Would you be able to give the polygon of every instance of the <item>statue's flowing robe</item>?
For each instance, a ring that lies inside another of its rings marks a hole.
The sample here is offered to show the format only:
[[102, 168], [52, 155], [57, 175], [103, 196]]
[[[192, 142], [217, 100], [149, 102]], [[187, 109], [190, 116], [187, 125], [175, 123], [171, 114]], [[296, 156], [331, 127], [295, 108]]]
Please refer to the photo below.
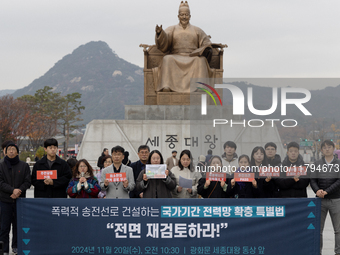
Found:
[[[156, 90], [160, 91], [165, 88], [169, 88], [173, 91], [177, 92], [191, 92], [197, 89], [193, 87], [190, 91], [190, 78], [213, 78], [215, 69], [211, 69], [206, 58], [202, 56], [189, 56], [190, 53], [199, 52], [211, 44], [210, 38], [199, 28], [189, 24], [185, 29], [179, 24], [177, 25], [171, 26], [161, 32], [159, 36], [156, 35], [156, 44], [158, 49], [167, 55], [164, 56], [162, 62], [159, 67], [153, 69], [154, 81], [156, 85]], [[200, 55], [199, 53], [195, 55]]]

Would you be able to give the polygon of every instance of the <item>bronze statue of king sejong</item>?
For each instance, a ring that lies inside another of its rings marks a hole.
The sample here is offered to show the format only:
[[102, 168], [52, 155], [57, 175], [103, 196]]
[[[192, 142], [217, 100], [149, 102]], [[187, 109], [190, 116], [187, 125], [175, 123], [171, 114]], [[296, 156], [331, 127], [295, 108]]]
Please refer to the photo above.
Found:
[[164, 53], [168, 53], [163, 58], [160, 66], [152, 69], [157, 92], [168, 92], [172, 91], [176, 92], [187, 93], [192, 92], [190, 89], [190, 78], [213, 78], [215, 70], [208, 65], [212, 55], [212, 48], [210, 38], [203, 30], [195, 26], [191, 25], [189, 21], [191, 17], [188, 3], [182, 1], [179, 8], [178, 19], [179, 17], [179, 24], [167, 28], [163, 31], [162, 26], [156, 26], [156, 34], [155, 39], [157, 48]]

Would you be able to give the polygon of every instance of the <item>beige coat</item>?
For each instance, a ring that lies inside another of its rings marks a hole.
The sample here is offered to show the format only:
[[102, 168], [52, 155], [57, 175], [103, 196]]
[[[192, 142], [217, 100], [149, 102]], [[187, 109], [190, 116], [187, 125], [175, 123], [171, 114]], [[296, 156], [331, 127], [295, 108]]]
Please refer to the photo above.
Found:
[[[197, 188], [198, 182], [201, 177], [201, 173], [195, 171], [191, 172], [188, 168], [183, 168], [183, 170], [182, 170], [177, 166], [176, 166], [171, 169], [171, 172], [175, 175], [176, 179], [176, 187], [172, 192], [172, 197], [175, 198], [197, 198]], [[179, 187], [179, 176], [180, 176], [187, 179], [192, 179], [192, 193], [187, 192], [187, 188], [182, 188], [182, 192], [178, 192], [177, 188]]]
[[175, 160], [176, 164], [174, 164], [174, 161], [172, 156], [168, 158], [167, 157], [166, 163], [168, 171], [169, 169], [170, 171], [173, 167], [178, 165], [178, 160], [176, 157]]

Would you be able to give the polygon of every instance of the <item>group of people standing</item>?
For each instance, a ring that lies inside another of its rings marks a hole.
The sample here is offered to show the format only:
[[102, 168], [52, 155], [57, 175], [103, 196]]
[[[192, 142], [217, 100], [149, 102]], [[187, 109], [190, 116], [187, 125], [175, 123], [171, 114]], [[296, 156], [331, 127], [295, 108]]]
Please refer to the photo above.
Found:
[[[101, 170], [100, 181], [101, 190], [110, 191], [106, 198], [120, 198], [124, 197], [137, 198], [264, 198], [307, 198], [307, 186], [310, 185], [316, 196], [322, 199], [321, 206], [321, 251], [322, 249], [322, 235], [326, 217], [329, 211], [331, 217], [335, 234], [335, 253], [340, 255], [340, 176], [339, 172], [340, 160], [334, 155], [335, 145], [331, 140], [326, 140], [321, 144], [322, 158], [310, 166], [315, 171], [307, 171], [305, 175], [288, 176], [282, 169], [294, 167], [307, 166], [299, 152], [299, 144], [294, 141], [288, 144], [285, 158], [281, 161], [281, 157], [277, 152], [277, 145], [272, 142], [266, 143], [264, 147], [256, 146], [252, 151], [250, 157], [244, 154], [237, 156], [236, 151], [237, 147], [234, 142], [228, 141], [223, 145], [224, 152], [221, 156], [208, 153], [206, 162], [204, 155], [199, 157], [198, 168], [194, 166], [192, 153], [188, 150], [183, 150], [180, 154], [179, 159], [176, 158], [177, 151], [173, 151], [171, 156], [164, 162], [161, 152], [157, 150], [150, 151], [149, 146], [141, 145], [138, 149], [139, 160], [133, 163], [129, 167], [122, 165], [124, 150], [121, 146], [112, 147], [112, 158], [113, 164]], [[148, 179], [145, 171], [148, 164], [163, 164], [167, 164], [166, 179]], [[218, 181], [210, 180], [207, 176], [205, 171], [196, 171], [207, 166], [213, 166], [217, 169], [232, 169], [226, 175], [225, 179]], [[124, 183], [108, 183], [105, 179], [106, 173], [125, 171], [128, 180]], [[264, 167], [280, 167], [279, 176], [275, 177], [268, 176], [260, 177], [257, 169]], [[250, 182], [235, 181], [234, 174], [242, 172], [255, 172], [255, 178]], [[192, 188], [185, 188], [180, 186], [179, 181], [180, 177], [192, 180]], [[320, 168], [324, 170], [318, 172]]]
[[[100, 158], [101, 170], [96, 175], [91, 165], [84, 159], [67, 162], [57, 156], [58, 146], [57, 140], [52, 138], [44, 141], [45, 156], [35, 163], [31, 175], [29, 167], [26, 163], [19, 160], [19, 148], [12, 142], [6, 142], [2, 145], [6, 157], [0, 163], [0, 195], [1, 217], [0, 241], [4, 241], [4, 249], [5, 255], [9, 250], [9, 235], [11, 224], [13, 225], [13, 233], [12, 248], [15, 253], [17, 248], [16, 229], [16, 198], [25, 197], [26, 190], [34, 185], [34, 198], [180, 198], [294, 198], [307, 197], [306, 187], [310, 184], [317, 197], [322, 198], [321, 219], [321, 240], [325, 219], [329, 210], [335, 232], [335, 240], [336, 252], [340, 254], [340, 180], [338, 172], [333, 171], [333, 175], [329, 176], [327, 171], [314, 171], [312, 175], [302, 176], [286, 176], [282, 170], [279, 177], [265, 176], [261, 178], [256, 170], [254, 177], [250, 182], [238, 182], [234, 177], [235, 173], [251, 173], [255, 169], [267, 166], [280, 167], [304, 166], [303, 158], [299, 153], [299, 145], [295, 142], [288, 143], [287, 154], [282, 162], [275, 143], [269, 142], [264, 147], [256, 146], [252, 151], [250, 156], [243, 154], [238, 157], [236, 153], [237, 146], [233, 141], [227, 141], [223, 147], [225, 152], [221, 156], [210, 153], [207, 155], [208, 161], [201, 155], [196, 168], [193, 163], [193, 157], [190, 150], [183, 150], [180, 154], [179, 159], [176, 158], [177, 151], [172, 151], [172, 156], [165, 161], [160, 151], [156, 150], [151, 151], [147, 145], [141, 145], [138, 149], [139, 160], [132, 163], [124, 161], [126, 154], [124, 148], [120, 146], [116, 146], [111, 149], [111, 156], [105, 148]], [[322, 159], [314, 163], [314, 170], [318, 167], [322, 169], [339, 169], [340, 162], [334, 155], [335, 144], [331, 141], [326, 139], [321, 145]], [[148, 177], [146, 170], [146, 165], [161, 165], [167, 163], [164, 178], [156, 179]], [[218, 181], [210, 179], [204, 170], [207, 165], [216, 169], [230, 169], [225, 178]], [[108, 174], [119, 174], [124, 179], [112, 181], [108, 178]], [[192, 181], [184, 187], [180, 185], [180, 177]], [[53, 177], [45, 178], [42, 175], [51, 172]]]

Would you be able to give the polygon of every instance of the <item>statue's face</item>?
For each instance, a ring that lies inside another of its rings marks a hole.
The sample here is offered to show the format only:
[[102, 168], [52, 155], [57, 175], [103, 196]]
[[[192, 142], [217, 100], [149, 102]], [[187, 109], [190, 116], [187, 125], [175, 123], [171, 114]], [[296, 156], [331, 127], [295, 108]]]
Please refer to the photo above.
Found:
[[187, 24], [188, 24], [191, 17], [190, 12], [185, 10], [181, 10], [179, 13], [178, 17], [180, 22], [182, 26], [187, 26]]

